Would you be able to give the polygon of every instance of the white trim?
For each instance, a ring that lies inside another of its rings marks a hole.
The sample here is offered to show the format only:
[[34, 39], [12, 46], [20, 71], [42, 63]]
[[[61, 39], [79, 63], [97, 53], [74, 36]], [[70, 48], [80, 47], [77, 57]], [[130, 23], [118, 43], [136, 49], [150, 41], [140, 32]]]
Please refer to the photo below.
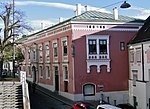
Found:
[[[97, 65], [97, 72], [100, 72], [100, 66], [103, 65], [107, 65], [107, 72], [110, 72], [110, 57], [109, 50], [110, 52], [109, 48], [110, 44], [109, 46], [109, 37], [111, 36], [107, 35], [87, 35], [86, 38], [86, 46], [87, 52], [86, 50], [87, 54], [87, 62], [86, 60], [87, 64], [87, 73], [90, 73], [90, 66], [95, 65]], [[88, 40], [90, 39], [96, 39], [97, 43], [97, 54], [94, 55], [97, 57], [96, 59], [89, 59], [89, 52], [88, 54], [89, 50]], [[107, 53], [106, 56], [107, 54], [107, 59], [100, 59], [98, 58], [99, 56], [99, 39], [103, 39], [107, 40]]]
[[96, 22], [88, 22], [76, 21], [72, 21], [69, 23], [74, 24], [118, 24], [116, 25], [120, 24], [133, 25], [143, 25], [145, 23], [136, 23], [122, 22], [98, 22], [100, 21]]
[[[69, 69], [68, 64], [62, 64], [63, 77], [63, 81], [68, 81], [69, 83]], [[64, 66], [67, 67], [68, 73], [68, 79], [65, 79], [65, 75]]]

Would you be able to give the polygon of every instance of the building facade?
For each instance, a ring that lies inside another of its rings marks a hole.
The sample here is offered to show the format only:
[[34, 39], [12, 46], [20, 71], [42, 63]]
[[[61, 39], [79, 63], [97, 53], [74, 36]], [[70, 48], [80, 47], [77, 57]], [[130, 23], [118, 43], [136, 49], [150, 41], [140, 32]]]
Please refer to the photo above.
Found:
[[130, 42], [129, 47], [129, 56], [130, 56], [129, 60], [130, 70], [129, 68], [130, 73], [129, 78], [129, 101], [135, 108], [136, 109], [150, 109], [150, 28], [150, 16], [145, 22], [145, 23], [142, 27], [138, 32], [134, 39]]
[[61, 95], [75, 101], [84, 100], [99, 100], [101, 99], [112, 104], [124, 103], [128, 102], [128, 79], [129, 72], [128, 53], [127, 44], [137, 32], [142, 25], [143, 25], [143, 21], [136, 19], [128, 17], [122, 16], [118, 16], [111, 14], [94, 11], [87, 11], [70, 19], [66, 20], [46, 29], [30, 35], [26, 37], [19, 40], [23, 43], [20, 47], [22, 47], [22, 50], [25, 56], [25, 60], [22, 64], [22, 68], [27, 72], [27, 79], [32, 82], [35, 82], [39, 85], [52, 91], [57, 91]]

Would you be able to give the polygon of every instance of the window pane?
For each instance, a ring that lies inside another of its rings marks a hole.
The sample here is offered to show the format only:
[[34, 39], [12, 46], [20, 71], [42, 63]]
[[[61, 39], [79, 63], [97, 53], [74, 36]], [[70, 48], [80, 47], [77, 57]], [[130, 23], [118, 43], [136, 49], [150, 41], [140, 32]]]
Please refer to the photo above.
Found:
[[49, 66], [46, 66], [47, 77], [50, 77], [50, 71]]
[[134, 51], [130, 51], [130, 62], [134, 62]]
[[123, 51], [125, 50], [125, 42], [120, 42], [120, 50]]
[[91, 95], [95, 94], [95, 90], [94, 85], [90, 84], [88, 84], [84, 86], [84, 95]]
[[89, 40], [89, 54], [97, 54], [97, 49], [96, 40], [92, 39], [94, 40]]
[[100, 54], [107, 54], [107, 40], [99, 40], [99, 48]]
[[63, 56], [66, 56], [67, 54], [67, 41], [63, 41]]
[[136, 49], [136, 58], [137, 62], [141, 62], [141, 50], [140, 49]]

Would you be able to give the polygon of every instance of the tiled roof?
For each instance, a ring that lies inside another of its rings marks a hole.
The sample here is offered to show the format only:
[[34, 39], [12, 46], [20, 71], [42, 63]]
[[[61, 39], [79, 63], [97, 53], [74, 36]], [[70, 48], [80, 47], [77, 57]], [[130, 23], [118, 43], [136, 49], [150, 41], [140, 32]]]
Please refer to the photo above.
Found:
[[147, 41], [150, 41], [150, 15], [146, 20], [144, 24], [138, 32], [133, 39], [134, 40], [131, 40], [129, 44], [133, 44]]
[[117, 20], [115, 20], [113, 14], [108, 13], [104, 13], [97, 11], [88, 11], [84, 13], [82, 13], [82, 14], [71, 19], [71, 20], [76, 21], [87, 21], [102, 22], [139, 22], [137, 23], [143, 22], [143, 20], [130, 17], [124, 16], [119, 15]]
[[[50, 27], [42, 30], [40, 31], [27, 36], [28, 37], [32, 36], [38, 33], [40, 33], [44, 31], [57, 26], [67, 22], [73, 21], [88, 22], [118, 22], [133, 23], [142, 23], [145, 21], [143, 20], [130, 17], [124, 16], [119, 15], [118, 19], [116, 21], [113, 17], [113, 14], [108, 13], [104, 13], [97, 11], [87, 11], [81, 14], [82, 15], [75, 16], [62, 22], [61, 22]], [[25, 38], [20, 38], [23, 39]]]

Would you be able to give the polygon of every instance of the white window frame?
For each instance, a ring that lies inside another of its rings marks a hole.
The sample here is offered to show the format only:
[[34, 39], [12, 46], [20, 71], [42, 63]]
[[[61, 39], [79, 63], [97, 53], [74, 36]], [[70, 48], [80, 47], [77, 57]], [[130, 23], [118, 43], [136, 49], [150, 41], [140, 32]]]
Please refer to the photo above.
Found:
[[[91, 96], [95, 95], [95, 85], [93, 84], [85, 84], [83, 87], [83, 92], [84, 96]], [[89, 86], [89, 87], [88, 88], [88, 86]], [[90, 88], [91, 88], [91, 89], [90, 90]]]
[[134, 61], [134, 50], [130, 50], [130, 63], [133, 63]]
[[[46, 79], [50, 79], [50, 67], [49, 65], [46, 65]], [[48, 75], [49, 72], [49, 77]], [[49, 69], [47, 69], [48, 67]]]
[[31, 58], [31, 51], [29, 47], [28, 49], [28, 58], [29, 62]]
[[31, 66], [28, 66], [28, 75], [30, 78], [31, 74]]
[[[62, 70], [63, 68], [63, 77], [64, 81], [69, 81], [69, 73], [68, 65], [63, 65], [62, 68], [63, 66]], [[67, 71], [66, 69], [67, 67]], [[67, 76], [68, 78], [66, 78]], [[66, 76], [66, 74], [67, 74], [67, 75]]]
[[141, 48], [136, 48], [136, 61], [137, 63], [141, 62]]
[[42, 67], [40, 64], [39, 69], [40, 78], [43, 78], [43, 65]]
[[38, 49], [39, 57], [38, 55], [40, 63], [42, 60], [43, 62], [43, 48], [42, 44], [40, 44], [38, 45]]
[[35, 62], [36, 58], [36, 48], [33, 48], [33, 59]]
[[50, 61], [50, 48], [48, 44], [46, 44], [45, 47], [45, 53], [46, 61]]
[[[90, 36], [86, 36], [86, 40], [87, 50], [87, 56], [90, 55], [89, 52], [89, 42], [88, 44], [89, 40], [96, 40], [97, 49], [96, 47], [97, 51], [97, 53], [94, 53], [99, 55], [100, 53], [99, 47], [100, 49], [99, 44], [99, 40], [106, 40], [107, 44], [107, 53], [109, 57], [109, 35], [88, 35]], [[92, 55], [92, 54], [91, 53], [91, 55]]]
[[138, 70], [132, 70], [133, 78], [133, 86], [136, 86], [136, 82], [138, 79]]
[[[57, 40], [53, 40], [52, 44], [53, 50], [53, 57], [59, 57], [58, 56], [58, 44]], [[56, 53], [57, 51], [56, 56], [55, 55], [55, 49], [56, 49]]]

